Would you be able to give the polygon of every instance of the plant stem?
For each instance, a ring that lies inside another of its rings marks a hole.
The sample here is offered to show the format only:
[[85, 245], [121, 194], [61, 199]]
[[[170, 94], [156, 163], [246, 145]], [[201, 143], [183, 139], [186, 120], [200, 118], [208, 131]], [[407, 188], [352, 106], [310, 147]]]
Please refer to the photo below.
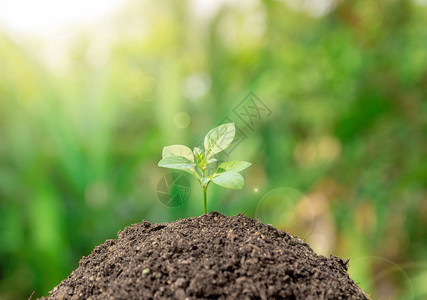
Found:
[[[202, 186], [204, 195], [204, 214], [207, 214], [207, 186]], [[204, 178], [205, 174], [205, 168], [203, 168], [202, 171], [202, 175]]]
[[204, 195], [204, 214], [207, 214], [207, 187], [203, 189]]

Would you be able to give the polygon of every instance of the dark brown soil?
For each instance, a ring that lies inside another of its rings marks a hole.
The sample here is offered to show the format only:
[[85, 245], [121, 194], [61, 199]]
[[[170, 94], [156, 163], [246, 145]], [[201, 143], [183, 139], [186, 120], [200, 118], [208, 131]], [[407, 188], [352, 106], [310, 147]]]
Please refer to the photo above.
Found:
[[47, 299], [193, 299], [199, 298], [204, 299], [367, 299], [367, 295], [348, 277], [347, 270], [348, 264], [341, 259], [333, 256], [326, 258], [317, 254], [304, 242], [270, 226], [242, 215], [227, 217], [215, 211], [200, 217], [184, 219], [170, 223], [152, 224], [146, 221], [126, 228], [118, 234], [118, 239], [108, 240], [103, 244], [96, 247], [90, 255], [82, 258], [77, 269], [72, 272], [70, 276], [55, 287]]

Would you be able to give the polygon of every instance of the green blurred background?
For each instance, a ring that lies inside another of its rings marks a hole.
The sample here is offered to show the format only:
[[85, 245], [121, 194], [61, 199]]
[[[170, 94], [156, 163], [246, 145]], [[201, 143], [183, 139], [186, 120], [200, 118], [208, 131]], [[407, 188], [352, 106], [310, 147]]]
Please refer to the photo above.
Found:
[[[241, 212], [302, 237], [319, 253], [350, 258], [350, 276], [375, 299], [426, 299], [427, 289], [427, 1], [391, 0], [370, 1], [292, 0], [214, 1], [208, 5], [202, 1], [128, 1], [113, 14], [98, 22], [76, 27], [45, 39], [15, 34], [0, 27], [0, 299], [27, 299], [33, 290], [36, 297], [44, 295], [76, 268], [81, 257], [128, 225], [141, 221], [164, 222], [202, 214], [202, 190], [194, 183], [189, 200], [181, 206], [173, 208], [162, 206], [156, 195], [157, 183], [168, 171], [157, 167], [163, 145], [172, 144], [196, 145], [205, 133], [226, 118], [231, 119], [246, 137], [230, 154], [230, 158], [251, 161], [254, 165], [244, 173], [246, 181], [243, 191], [231, 191], [212, 186], [209, 191], [209, 209], [232, 215]], [[261, 114], [252, 130], [232, 111], [251, 91], [271, 110], [271, 115]]]

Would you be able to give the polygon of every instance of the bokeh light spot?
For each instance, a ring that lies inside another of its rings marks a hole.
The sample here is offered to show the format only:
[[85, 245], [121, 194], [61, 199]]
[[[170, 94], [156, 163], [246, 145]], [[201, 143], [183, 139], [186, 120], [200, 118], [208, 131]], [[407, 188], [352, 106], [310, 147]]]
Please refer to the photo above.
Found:
[[181, 129], [183, 129], [187, 128], [190, 124], [190, 116], [185, 112], [178, 112], [174, 117], [174, 122], [175, 126]]

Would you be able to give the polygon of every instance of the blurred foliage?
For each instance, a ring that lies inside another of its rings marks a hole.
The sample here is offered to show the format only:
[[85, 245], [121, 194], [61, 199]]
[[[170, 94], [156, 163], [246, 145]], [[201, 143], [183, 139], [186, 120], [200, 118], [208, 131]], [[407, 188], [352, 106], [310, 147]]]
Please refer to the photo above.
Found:
[[[0, 299], [25, 299], [35, 290], [35, 297], [44, 295], [77, 267], [80, 258], [106, 239], [115, 237], [118, 230], [145, 219], [156, 223], [202, 214], [202, 193], [194, 186], [189, 201], [176, 208], [164, 207], [156, 197], [156, 185], [166, 171], [157, 167], [163, 145], [172, 144], [196, 144], [207, 130], [227, 118], [232, 119], [247, 137], [229, 156], [255, 163], [245, 174], [247, 182], [243, 191], [210, 190], [209, 209], [232, 215], [241, 212], [303, 237], [319, 253], [350, 258], [350, 275], [375, 299], [423, 299], [427, 294], [427, 101], [427, 7], [423, 1], [392, 0], [322, 1], [228, 1], [210, 16], [201, 13], [188, 1], [133, 1], [112, 20], [96, 28], [84, 28], [65, 38], [67, 43], [63, 60], [46, 62], [32, 41], [22, 41], [6, 33], [0, 37]], [[251, 90], [272, 111], [251, 130], [232, 111]]]

